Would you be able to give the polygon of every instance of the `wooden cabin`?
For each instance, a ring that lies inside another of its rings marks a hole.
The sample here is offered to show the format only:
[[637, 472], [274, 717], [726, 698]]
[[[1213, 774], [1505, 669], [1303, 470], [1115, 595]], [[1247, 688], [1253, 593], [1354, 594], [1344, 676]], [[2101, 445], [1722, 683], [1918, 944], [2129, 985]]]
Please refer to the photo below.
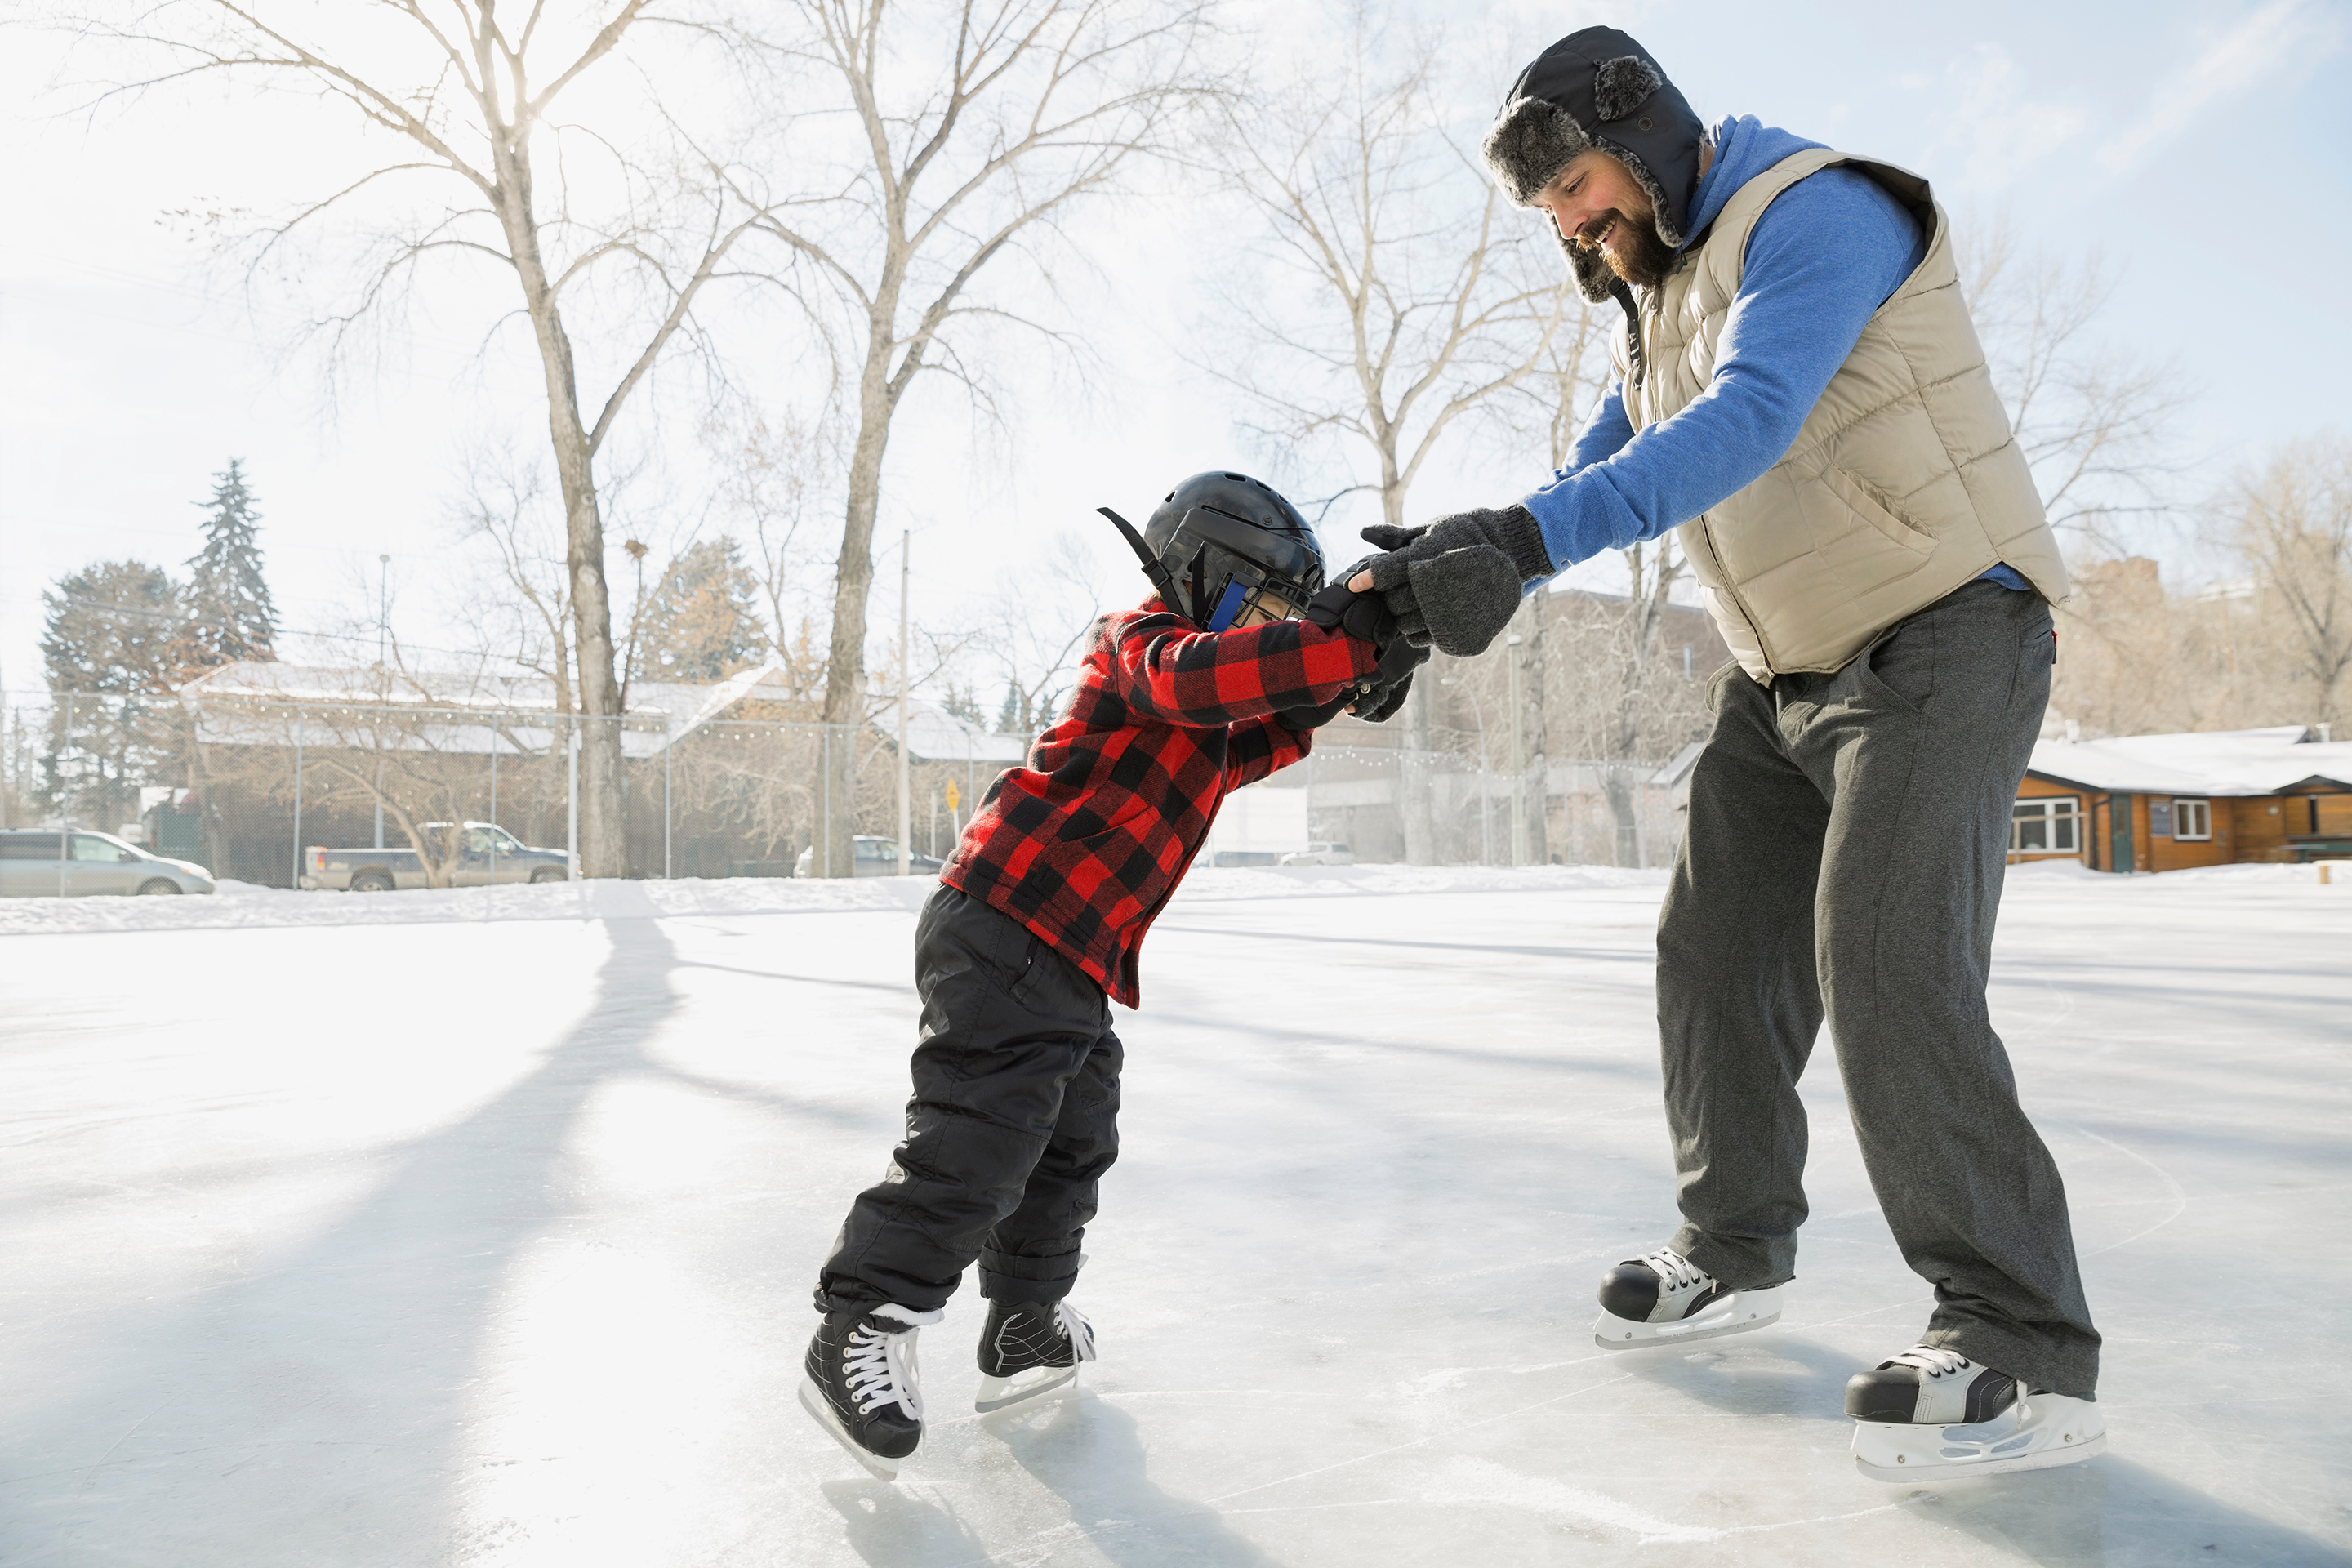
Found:
[[2302, 726], [2248, 731], [2039, 742], [2013, 809], [2009, 863], [2071, 858], [2095, 870], [2159, 872], [2239, 862], [2291, 863], [2352, 857], [2352, 742], [2324, 742]]

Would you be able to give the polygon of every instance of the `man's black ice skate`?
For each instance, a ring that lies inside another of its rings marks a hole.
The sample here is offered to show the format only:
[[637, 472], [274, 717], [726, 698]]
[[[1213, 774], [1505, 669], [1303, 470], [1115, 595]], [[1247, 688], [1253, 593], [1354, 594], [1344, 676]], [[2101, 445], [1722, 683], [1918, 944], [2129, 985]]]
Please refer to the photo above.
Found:
[[1602, 1349], [1623, 1350], [1701, 1340], [1762, 1328], [1778, 1321], [1781, 1309], [1779, 1286], [1750, 1289], [1728, 1289], [1673, 1250], [1662, 1248], [1639, 1258], [1620, 1262], [1606, 1274], [1597, 1295], [1603, 1310], [1594, 1328], [1594, 1342]]
[[1087, 1320], [1066, 1300], [1048, 1303], [992, 1300], [977, 1354], [982, 1375], [974, 1406], [982, 1415], [1010, 1409], [1076, 1382], [1079, 1363], [1096, 1359], [1093, 1330]]
[[922, 1415], [915, 1343], [918, 1325], [939, 1321], [940, 1311], [919, 1313], [896, 1306], [884, 1306], [870, 1312], [848, 1311], [825, 1314], [808, 1346], [799, 1399], [806, 1411], [875, 1476], [894, 1481], [901, 1460], [913, 1452], [920, 1441]]
[[1873, 1479], [1901, 1483], [2021, 1471], [2073, 1463], [2105, 1451], [2105, 1417], [2095, 1402], [2032, 1391], [2016, 1380], [1950, 1350], [1921, 1344], [1851, 1378], [1847, 1387], [1844, 1410], [1858, 1422], [1853, 1449], [1858, 1469]]

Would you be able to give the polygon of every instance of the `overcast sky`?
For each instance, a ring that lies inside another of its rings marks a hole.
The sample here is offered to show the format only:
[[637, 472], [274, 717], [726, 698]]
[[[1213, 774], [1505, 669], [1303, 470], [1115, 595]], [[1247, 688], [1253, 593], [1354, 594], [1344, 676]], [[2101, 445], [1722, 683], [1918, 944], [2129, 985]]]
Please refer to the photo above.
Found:
[[[228, 206], [268, 210], [343, 183], [355, 157], [352, 131], [333, 110], [213, 92], [162, 99], [90, 121], [58, 118], [58, 40], [18, 26], [0, 35], [0, 683], [37, 687], [41, 587], [91, 561], [132, 556], [176, 567], [196, 549], [197, 503], [229, 456], [242, 457], [266, 514], [261, 538], [284, 623], [299, 632], [343, 629], [368, 614], [379, 554], [393, 555], [394, 619], [412, 644], [464, 646], [457, 617], [467, 563], [449, 519], [461, 458], [486, 437], [545, 440], [535, 364], [520, 335], [478, 355], [483, 325], [428, 289], [378, 376], [329, 399], [312, 362], [286, 354], [285, 321], [219, 290], [178, 210]], [[1640, 37], [1707, 120], [1736, 111], [1924, 173], [1961, 226], [2004, 216], [2031, 242], [2064, 258], [2100, 253], [2121, 279], [2100, 331], [2120, 350], [2175, 363], [2192, 400], [2177, 439], [2210, 483], [2288, 438], [2352, 426], [2340, 381], [2352, 337], [2341, 281], [2352, 246], [2352, 185], [2339, 153], [2348, 10], [2326, 0], [2067, 5], [1990, 0], [1971, 5], [1877, 4], [1496, 5], [1465, 29], [1460, 58], [1522, 60], [1573, 27], [1605, 20]], [[915, 619], [953, 625], [1062, 530], [1099, 530], [1088, 509], [1108, 502], [1139, 519], [1174, 479], [1206, 467], [1268, 468], [1226, 398], [1177, 362], [1205, 308], [1192, 265], [1203, 236], [1163, 200], [1095, 224], [1099, 276], [1073, 289], [1067, 308], [1098, 363], [1089, 395], [1040, 367], [1011, 366], [1010, 432], [982, 436], [944, 384], [914, 405], [893, 442], [880, 536], [915, 530]], [[1544, 479], [1544, 458], [1464, 447], [1417, 486], [1414, 514], [1514, 500]], [[686, 536], [696, 482], [665, 469], [646, 489], [640, 531]], [[694, 411], [672, 395], [652, 443], [685, 450]], [[1115, 540], [1097, 552], [1110, 592], [1135, 587]], [[1336, 489], [1360, 477], [1327, 461], [1292, 482]], [[1344, 553], [1357, 515], [1326, 530], [1327, 547]], [[1498, 98], [1507, 72], [1460, 89]], [[895, 599], [877, 593], [875, 623], [895, 620]]]

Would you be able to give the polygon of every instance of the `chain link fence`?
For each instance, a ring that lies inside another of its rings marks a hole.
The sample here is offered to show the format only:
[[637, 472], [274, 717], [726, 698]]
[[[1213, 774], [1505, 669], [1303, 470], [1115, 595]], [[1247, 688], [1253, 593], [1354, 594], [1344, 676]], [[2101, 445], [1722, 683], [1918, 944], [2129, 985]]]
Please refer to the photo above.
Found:
[[1661, 777], [1665, 765], [1654, 761], [1536, 760], [1517, 774], [1459, 752], [1349, 742], [1363, 730], [1350, 727], [1326, 731], [1307, 762], [1270, 782], [1305, 790], [1309, 840], [1348, 845], [1357, 861], [1499, 866], [1595, 864], [1635, 868], [1670, 865], [1681, 842], [1682, 792]]
[[[572, 862], [578, 760], [592, 723], [620, 729], [627, 875], [638, 879], [885, 874], [897, 871], [898, 754], [888, 730], [760, 720], [589, 719], [539, 710], [300, 700], [182, 702], [173, 697], [0, 693], [0, 826], [100, 832], [242, 882], [272, 887], [346, 886], [367, 868], [394, 865], [389, 886], [453, 886], [565, 876]], [[1311, 758], [1253, 791], [1256, 810], [1227, 805], [1210, 850], [1218, 864], [1267, 864], [1310, 844], [1343, 846], [1355, 861], [1468, 865], [1598, 864], [1633, 867], [1668, 865], [1680, 837], [1680, 800], [1654, 762], [1538, 762], [1516, 777], [1459, 752], [1401, 748], [1386, 731], [1346, 722], [1324, 732]], [[1006, 736], [964, 739], [961, 755], [908, 757], [908, 849], [944, 859], [973, 807], [1021, 742]], [[831, 866], [845, 826], [856, 837], [852, 866]]]

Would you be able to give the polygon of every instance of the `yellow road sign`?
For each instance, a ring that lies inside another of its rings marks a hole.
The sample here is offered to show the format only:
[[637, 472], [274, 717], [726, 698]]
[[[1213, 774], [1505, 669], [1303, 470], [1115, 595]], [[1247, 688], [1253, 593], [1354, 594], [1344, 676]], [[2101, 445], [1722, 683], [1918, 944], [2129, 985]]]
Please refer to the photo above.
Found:
[[955, 780], [951, 778], [946, 782], [944, 793], [944, 801], [948, 809], [952, 812], [958, 808], [960, 798], [959, 787]]

